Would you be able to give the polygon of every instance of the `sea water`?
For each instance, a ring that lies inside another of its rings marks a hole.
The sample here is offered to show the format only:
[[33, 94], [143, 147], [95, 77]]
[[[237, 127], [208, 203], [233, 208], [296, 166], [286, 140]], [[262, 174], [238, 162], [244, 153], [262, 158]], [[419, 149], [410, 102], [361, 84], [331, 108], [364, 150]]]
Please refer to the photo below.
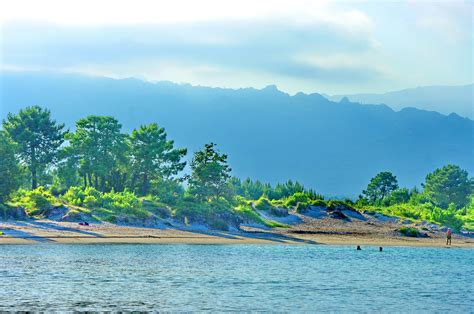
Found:
[[0, 245], [0, 310], [96, 310], [229, 311], [307, 311], [434, 312], [470, 312], [474, 310], [474, 249], [387, 247], [381, 252], [375, 247], [363, 247], [359, 252], [352, 246], [298, 245], [46, 245]]

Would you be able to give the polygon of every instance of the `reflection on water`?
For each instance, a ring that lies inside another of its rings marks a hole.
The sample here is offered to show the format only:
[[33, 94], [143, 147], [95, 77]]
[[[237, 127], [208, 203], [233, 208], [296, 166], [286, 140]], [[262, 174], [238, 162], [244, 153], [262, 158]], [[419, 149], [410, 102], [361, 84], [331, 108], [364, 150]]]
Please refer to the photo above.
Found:
[[44, 245], [0, 246], [0, 310], [142, 310], [203, 310], [226, 311], [238, 310], [269, 311], [321, 310], [326, 311], [449, 311], [470, 312], [474, 307], [474, 251], [469, 249], [387, 248], [382, 252], [373, 247], [357, 251], [352, 247], [302, 245], [298, 246], [280, 245]]

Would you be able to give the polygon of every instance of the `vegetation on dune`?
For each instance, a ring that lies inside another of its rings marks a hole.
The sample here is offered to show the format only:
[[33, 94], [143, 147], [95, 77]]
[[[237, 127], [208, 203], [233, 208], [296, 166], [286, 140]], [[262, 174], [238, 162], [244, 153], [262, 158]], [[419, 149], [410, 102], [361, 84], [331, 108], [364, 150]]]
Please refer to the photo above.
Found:
[[419, 233], [418, 229], [411, 227], [402, 226], [399, 230], [399, 232], [407, 236], [411, 237], [415, 237], [419, 236], [420, 233]]
[[[474, 183], [473, 179], [468, 177], [468, 173], [457, 166], [451, 165], [447, 165], [427, 175], [425, 182], [421, 185], [425, 188], [422, 192], [415, 188], [409, 190], [406, 188], [398, 188], [398, 183], [395, 176], [389, 175], [385, 171], [383, 176], [392, 178], [391, 180], [379, 181], [381, 180], [373, 180], [381, 175], [379, 174], [369, 183], [367, 190], [372, 190], [371, 194], [363, 193], [355, 205], [359, 208], [380, 212], [384, 214], [407, 218], [414, 221], [424, 220], [451, 227], [456, 230], [464, 228], [468, 230], [474, 230], [474, 197], [473, 193]], [[378, 181], [379, 187], [375, 189], [371, 189], [374, 181]]]
[[39, 187], [33, 190], [29, 190], [21, 189], [16, 192], [12, 199], [12, 203], [15, 205], [21, 206], [26, 209], [27, 213], [32, 216], [43, 214], [49, 210], [51, 206], [61, 204], [58, 199], [53, 196], [49, 190], [47, 190], [43, 187]]
[[214, 143], [205, 144], [202, 149], [195, 152], [190, 165], [190, 175], [180, 176], [185, 166], [186, 148], [176, 148], [173, 141], [168, 138], [165, 130], [154, 123], [142, 126], [128, 134], [122, 132], [120, 123], [114, 117], [90, 116], [77, 121], [75, 132], [64, 131], [64, 125], [53, 120], [48, 110], [36, 106], [23, 109], [17, 114], [9, 114], [0, 133], [0, 200], [2, 217], [21, 218], [25, 211], [31, 217], [46, 217], [52, 212], [61, 212], [55, 208], [68, 206], [70, 215], [113, 222], [121, 222], [172, 218], [186, 225], [197, 223], [204, 224], [217, 229], [226, 229], [232, 226], [237, 227], [242, 223], [255, 223], [273, 227], [287, 226], [264, 217], [286, 216], [291, 209], [302, 214], [314, 207], [320, 207], [332, 212], [344, 209], [358, 209], [386, 214], [416, 221], [426, 220], [437, 224], [449, 226], [456, 230], [465, 229], [474, 230], [474, 213], [473, 180], [466, 171], [455, 165], [447, 165], [427, 175], [421, 190], [399, 187], [396, 176], [387, 171], [381, 172], [371, 179], [357, 201], [325, 200], [323, 196], [295, 181], [290, 180], [274, 185], [255, 180], [232, 177], [226, 154], [220, 152]]

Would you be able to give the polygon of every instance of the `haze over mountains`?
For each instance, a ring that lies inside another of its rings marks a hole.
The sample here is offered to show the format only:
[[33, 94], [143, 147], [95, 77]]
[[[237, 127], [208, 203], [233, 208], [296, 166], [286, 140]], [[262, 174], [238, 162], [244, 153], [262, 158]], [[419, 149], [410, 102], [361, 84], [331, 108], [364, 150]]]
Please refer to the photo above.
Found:
[[121, 122], [127, 132], [142, 124], [155, 122], [166, 128], [170, 138], [175, 140], [177, 145], [188, 147], [191, 153], [210, 141], [216, 142], [221, 150], [229, 155], [229, 161], [233, 169], [233, 174], [242, 178], [249, 177], [273, 183], [294, 179], [325, 194], [355, 196], [367, 185], [368, 180], [378, 172], [387, 170], [395, 173], [401, 185], [410, 187], [420, 184], [428, 172], [447, 163], [455, 163], [473, 173], [474, 169], [474, 122], [456, 114], [444, 115], [412, 108], [407, 108], [397, 112], [385, 105], [362, 105], [344, 99], [340, 102], [333, 102], [318, 94], [297, 94], [292, 97], [272, 86], [259, 90], [251, 88], [234, 90], [218, 88], [200, 87], [163, 82], [154, 84], [134, 79], [114, 80], [114, 79], [66, 74], [3, 72], [1, 76], [0, 114], [2, 119], [10, 112], [15, 112], [26, 106], [39, 105], [49, 108], [55, 118], [73, 129], [75, 121], [82, 117], [93, 114], [114, 116]]
[[329, 100], [339, 101], [346, 96], [349, 100], [365, 104], [385, 104], [398, 111], [406, 107], [413, 107], [426, 110], [439, 112], [447, 115], [453, 112], [463, 117], [474, 119], [474, 107], [473, 100], [474, 84], [459, 86], [434, 86], [420, 87], [378, 94], [363, 94], [341, 95], [328, 96]]

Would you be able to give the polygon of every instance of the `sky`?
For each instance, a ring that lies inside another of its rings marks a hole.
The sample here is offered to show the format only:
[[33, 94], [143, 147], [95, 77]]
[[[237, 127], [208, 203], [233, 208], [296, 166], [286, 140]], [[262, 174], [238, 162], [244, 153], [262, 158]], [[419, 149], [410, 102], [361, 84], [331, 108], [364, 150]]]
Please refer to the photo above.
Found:
[[424, 1], [420, 0], [390, 1], [350, 1], [262, 0], [258, 1], [236, 0], [163, 1], [155, 0], [80, 0], [15, 0], [0, 2], [0, 71], [48, 71], [73, 72], [117, 78], [134, 77], [150, 81], [170, 81], [198, 85], [236, 88], [245, 87], [261, 88], [273, 84], [291, 94], [301, 91], [334, 94], [346, 94], [368, 92], [383, 92], [412, 87], [432, 85], [462, 85], [473, 83], [473, 15], [474, 1]]

